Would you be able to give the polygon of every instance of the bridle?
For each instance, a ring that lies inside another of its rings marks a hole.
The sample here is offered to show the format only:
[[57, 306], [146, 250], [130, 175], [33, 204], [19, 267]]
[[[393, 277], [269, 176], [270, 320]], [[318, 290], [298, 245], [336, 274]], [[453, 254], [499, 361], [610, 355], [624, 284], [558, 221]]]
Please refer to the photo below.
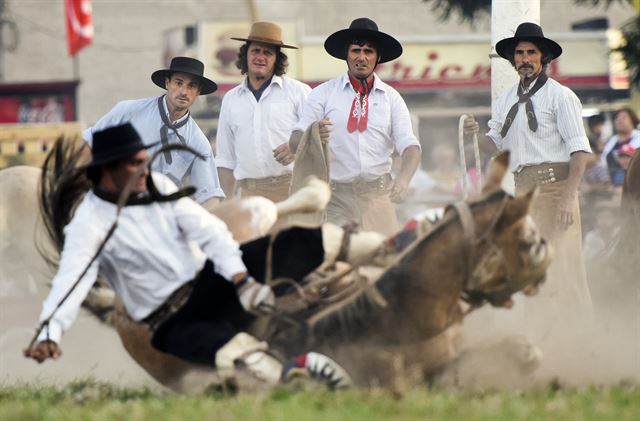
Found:
[[[518, 291], [509, 270], [504, 253], [496, 244], [491, 235], [511, 196], [505, 193], [498, 209], [487, 227], [481, 235], [477, 236], [476, 227], [469, 204], [463, 200], [448, 206], [445, 211], [454, 210], [457, 214], [461, 224], [463, 233], [464, 275], [463, 292], [462, 299], [472, 306], [467, 313], [487, 302], [494, 303], [501, 302], [509, 298], [512, 293]], [[504, 267], [507, 274], [500, 286], [489, 288], [473, 275], [473, 270], [479, 262], [476, 250], [484, 244], [488, 247], [487, 253], [495, 253], [500, 261], [500, 266]]]

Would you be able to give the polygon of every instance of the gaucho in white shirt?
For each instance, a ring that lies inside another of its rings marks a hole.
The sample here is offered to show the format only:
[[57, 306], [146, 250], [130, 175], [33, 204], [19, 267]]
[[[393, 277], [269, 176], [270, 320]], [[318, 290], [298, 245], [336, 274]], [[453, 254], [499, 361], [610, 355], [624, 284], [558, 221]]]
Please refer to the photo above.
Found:
[[[565, 331], [559, 328], [565, 323], [573, 322], [575, 327], [587, 326], [591, 315], [591, 301], [581, 248], [582, 244], [578, 189], [591, 150], [582, 120], [580, 101], [572, 91], [547, 76], [545, 72], [548, 64], [562, 54], [562, 48], [554, 41], [545, 37], [539, 25], [527, 22], [519, 25], [514, 36], [500, 41], [496, 44], [496, 52], [512, 64], [520, 77], [519, 83], [507, 90], [498, 98], [488, 134], [499, 149], [509, 150], [517, 194], [523, 194], [538, 185], [539, 193], [530, 211], [544, 238], [553, 245], [554, 257], [547, 273], [547, 279], [538, 297], [526, 302], [527, 323], [536, 339], [541, 339], [544, 334], [549, 342], [559, 337], [545, 334], [551, 331], [560, 335]], [[471, 119], [466, 124], [477, 132], [477, 124]]]
[[[52, 282], [52, 289], [44, 302], [40, 320], [43, 325], [36, 342], [24, 351], [24, 355], [39, 362], [62, 355], [59, 345], [63, 332], [70, 327], [99, 272], [103, 274], [121, 299], [128, 314], [133, 320], [146, 324], [151, 334], [151, 344], [157, 349], [192, 363], [233, 371], [236, 359], [251, 359], [248, 369], [265, 381], [276, 383], [286, 378], [290, 368], [304, 368], [313, 377], [329, 385], [347, 385], [350, 381], [346, 372], [333, 361], [322, 354], [307, 353], [286, 364], [265, 353], [265, 344], [247, 334], [246, 330], [255, 318], [253, 312], [265, 305], [269, 308], [274, 305], [274, 296], [270, 287], [254, 280], [247, 272], [241, 250], [224, 223], [188, 197], [189, 190], [178, 190], [169, 178], [158, 173], [150, 174], [147, 165], [147, 147], [131, 124], [127, 123], [95, 132], [92, 160], [85, 173], [95, 186], [83, 198], [71, 221], [65, 228], [65, 238], [58, 271]], [[131, 195], [119, 214], [116, 202], [129, 184]]]
[[246, 77], [243, 82], [225, 94], [222, 101], [217, 132], [217, 161], [219, 177], [227, 197], [232, 197], [237, 181], [241, 189], [242, 196], [261, 195], [275, 202], [285, 200], [288, 196], [294, 157], [290, 152], [288, 142], [293, 126], [300, 117], [303, 104], [311, 89], [308, 85], [284, 76], [287, 64], [287, 56], [282, 52], [282, 48], [297, 48], [283, 43], [281, 39], [281, 27], [269, 22], [255, 22], [247, 38], [233, 38], [246, 42], [239, 48], [237, 66]]
[[190, 114], [189, 109], [197, 96], [212, 93], [217, 89], [216, 84], [202, 75], [204, 66], [200, 61], [186, 57], [176, 57], [172, 60], [170, 69], [158, 70], [152, 74], [152, 81], [158, 86], [167, 90], [167, 94], [160, 97], [122, 101], [83, 133], [84, 139], [91, 147], [94, 133], [109, 127], [130, 122], [142, 136], [144, 141], [153, 142], [162, 141], [149, 149], [152, 154], [164, 144], [182, 144], [190, 147], [202, 155], [205, 159], [198, 159], [190, 152], [178, 150], [165, 153], [154, 161], [154, 170], [166, 175], [178, 186], [182, 186], [185, 180], [195, 187], [194, 200], [210, 209], [224, 197], [216, 170], [216, 165], [209, 141]]
[[[309, 96], [291, 139], [292, 149], [296, 149], [303, 132], [314, 122], [320, 121], [320, 136], [329, 141], [332, 196], [327, 212], [328, 221], [341, 225], [357, 222], [364, 230], [372, 230], [388, 234], [397, 230], [397, 219], [393, 203], [406, 199], [408, 185], [419, 164], [421, 155], [420, 145], [412, 130], [410, 115], [407, 106], [398, 92], [379, 78], [374, 72], [376, 65], [393, 60], [401, 55], [402, 48], [398, 41], [389, 35], [379, 31], [375, 22], [367, 18], [360, 18], [353, 21], [348, 29], [341, 30], [329, 36], [325, 43], [325, 49], [330, 55], [347, 61], [348, 70], [346, 74], [324, 83], [313, 89]], [[402, 157], [402, 165], [394, 179], [391, 175], [391, 156], [395, 151]]]

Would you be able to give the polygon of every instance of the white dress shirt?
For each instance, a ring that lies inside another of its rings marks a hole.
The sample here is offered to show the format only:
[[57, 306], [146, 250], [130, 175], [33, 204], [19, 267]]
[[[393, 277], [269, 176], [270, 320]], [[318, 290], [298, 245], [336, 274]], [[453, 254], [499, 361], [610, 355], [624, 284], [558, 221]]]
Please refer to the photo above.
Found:
[[[226, 197], [220, 186], [213, 154], [210, 143], [197, 124], [191, 117], [185, 116], [181, 119], [171, 123], [175, 124], [189, 118], [188, 122], [177, 130], [186, 141], [186, 145], [203, 155], [206, 160], [201, 160], [188, 151], [171, 151], [172, 163], [168, 165], [163, 154], [155, 159], [152, 166], [153, 170], [160, 172], [170, 177], [173, 182], [182, 187], [188, 177], [188, 184], [192, 185], [197, 189], [194, 197], [197, 202], [202, 203], [213, 197]], [[91, 147], [94, 133], [109, 127], [129, 122], [133, 125], [140, 135], [144, 143], [148, 145], [161, 141], [160, 133], [163, 123], [158, 106], [158, 97], [144, 99], [121, 101], [110, 111], [96, 122], [94, 126], [86, 129], [83, 133], [84, 139]], [[169, 128], [167, 136], [169, 143], [176, 144], [181, 143], [174, 131]], [[163, 101], [163, 111], [171, 122], [168, 111], [165, 97]], [[161, 143], [149, 149], [150, 155], [161, 147]]]
[[391, 156], [394, 149], [401, 155], [408, 146], [421, 146], [412, 130], [410, 114], [404, 101], [397, 91], [383, 82], [374, 73], [374, 84], [368, 98], [369, 110], [367, 128], [364, 132], [356, 131], [349, 133], [347, 129], [348, 118], [350, 114], [355, 92], [347, 74], [324, 83], [312, 90], [303, 109], [302, 116], [293, 129], [304, 132], [313, 122], [326, 118], [331, 119], [330, 156], [331, 180], [338, 182], [351, 182], [357, 179], [373, 180], [391, 171]]
[[518, 83], [503, 93], [498, 99], [495, 107], [496, 113], [488, 124], [490, 129], [487, 134], [500, 150], [510, 150], [510, 171], [516, 171], [524, 165], [533, 165], [548, 162], [569, 162], [570, 154], [577, 151], [592, 152], [589, 143], [582, 120], [582, 105], [573, 91], [554, 80], [549, 78], [542, 88], [535, 93], [531, 99], [538, 124], [537, 132], [533, 132], [528, 125], [524, 103], [520, 103], [518, 111], [509, 130], [503, 139], [500, 133], [506, 116], [512, 105], [518, 101], [517, 91]]
[[[241, 253], [226, 224], [189, 198], [185, 197], [176, 201], [138, 205], [130, 205], [122, 208], [115, 231], [71, 295], [56, 312], [47, 329], [41, 332], [38, 340], [50, 339], [59, 343], [63, 332], [69, 328], [75, 319], [82, 303], [97, 277], [98, 273], [102, 273], [122, 300], [129, 315], [135, 320], [141, 320], [157, 308], [178, 288], [195, 277], [203, 267], [207, 258], [213, 261], [216, 272], [227, 279], [246, 270], [241, 258]], [[80, 204], [72, 220], [65, 228], [65, 243], [60, 259], [58, 271], [52, 282], [52, 288], [44, 302], [40, 320], [47, 318], [78, 278], [100, 246], [116, 217], [117, 206], [98, 197], [90, 190]], [[169, 178], [154, 172], [154, 181], [159, 191], [164, 194], [176, 191], [176, 187]]]
[[248, 79], [225, 94], [222, 101], [217, 131], [217, 151], [216, 162], [219, 167], [231, 169], [236, 180], [251, 178], [264, 178], [291, 173], [293, 165], [283, 166], [273, 158], [273, 149], [289, 141], [293, 126], [299, 119], [303, 105], [311, 88], [305, 84], [293, 79], [274, 75], [269, 86], [264, 90], [258, 102], [247, 85]]

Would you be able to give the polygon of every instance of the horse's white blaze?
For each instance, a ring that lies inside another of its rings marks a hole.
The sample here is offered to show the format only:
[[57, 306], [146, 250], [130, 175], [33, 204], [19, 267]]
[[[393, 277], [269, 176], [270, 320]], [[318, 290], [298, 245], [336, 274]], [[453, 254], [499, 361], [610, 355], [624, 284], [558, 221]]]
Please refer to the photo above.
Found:
[[278, 217], [278, 210], [275, 204], [270, 200], [260, 196], [252, 196], [239, 201], [241, 209], [249, 211], [251, 215], [250, 224], [252, 230], [258, 234], [258, 236], [266, 235], [275, 223]]
[[280, 217], [299, 212], [303, 213], [320, 211], [325, 209], [331, 197], [331, 192], [327, 183], [313, 176], [306, 179], [304, 187], [294, 193], [286, 200], [276, 204], [278, 211], [278, 217]]
[[476, 289], [482, 286], [484, 287], [489, 286], [490, 281], [494, 280], [497, 273], [500, 273], [500, 268], [505, 264], [504, 256], [495, 249], [491, 249], [481, 260], [474, 269], [470, 279], [470, 284], [472, 288]]

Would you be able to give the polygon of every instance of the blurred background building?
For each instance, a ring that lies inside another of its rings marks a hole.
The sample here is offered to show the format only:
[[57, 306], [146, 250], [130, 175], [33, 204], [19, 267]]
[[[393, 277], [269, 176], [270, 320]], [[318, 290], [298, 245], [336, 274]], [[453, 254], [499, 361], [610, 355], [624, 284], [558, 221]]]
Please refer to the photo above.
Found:
[[[16, 137], [12, 123], [73, 123], [81, 127], [90, 125], [120, 100], [154, 96], [162, 93], [149, 79], [153, 71], [166, 66], [173, 55], [189, 55], [205, 61], [207, 75], [220, 84], [219, 92], [199, 100], [194, 114], [205, 131], [214, 140], [217, 114], [222, 94], [242, 79], [234, 63], [239, 42], [230, 40], [230, 36], [246, 36], [252, 20], [269, 20], [282, 24], [286, 42], [301, 47], [296, 51], [287, 51], [290, 58], [289, 75], [314, 86], [345, 71], [346, 64], [325, 54], [322, 43], [330, 33], [347, 27], [352, 19], [366, 15], [377, 22], [381, 30], [397, 37], [405, 48], [403, 56], [378, 68], [377, 73], [401, 92], [419, 124], [416, 129], [423, 145], [457, 139], [457, 119], [463, 113], [473, 113], [483, 124], [490, 115], [490, 16], [481, 14], [471, 25], [454, 16], [447, 22], [440, 21], [429, 2], [418, 0], [91, 0], [94, 35], [92, 43], [73, 57], [68, 54], [65, 20], [65, 0], [0, 0], [0, 139]], [[571, 0], [541, 0], [541, 21], [546, 35], [558, 41], [564, 48], [564, 54], [551, 65], [550, 74], [575, 91], [583, 102], [586, 114], [609, 110], [630, 97], [623, 64], [609, 56], [610, 43], [616, 39], [616, 29], [635, 12], [625, 2], [614, 2], [609, 8], [578, 6]]]

